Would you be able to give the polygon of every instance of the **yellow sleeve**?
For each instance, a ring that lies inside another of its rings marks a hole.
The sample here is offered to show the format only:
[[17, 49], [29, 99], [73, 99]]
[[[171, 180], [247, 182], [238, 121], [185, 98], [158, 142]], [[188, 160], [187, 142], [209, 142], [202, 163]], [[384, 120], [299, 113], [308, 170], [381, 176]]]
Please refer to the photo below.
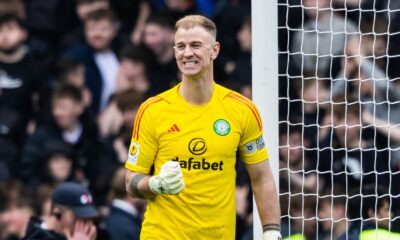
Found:
[[156, 124], [154, 122], [156, 118], [151, 110], [152, 105], [160, 101], [160, 98], [152, 98], [142, 104], [137, 113], [135, 120], [131, 143], [129, 148], [128, 159], [125, 164], [126, 168], [132, 171], [141, 173], [145, 174], [149, 174], [153, 165], [156, 154], [157, 153], [158, 145], [155, 128]]
[[239, 148], [239, 153], [240, 157], [244, 163], [249, 164], [254, 164], [268, 159], [268, 155], [263, 138], [263, 130], [261, 118], [259, 114], [258, 110], [254, 104], [249, 100], [246, 105], [247, 107], [243, 115], [243, 129], [240, 141]]

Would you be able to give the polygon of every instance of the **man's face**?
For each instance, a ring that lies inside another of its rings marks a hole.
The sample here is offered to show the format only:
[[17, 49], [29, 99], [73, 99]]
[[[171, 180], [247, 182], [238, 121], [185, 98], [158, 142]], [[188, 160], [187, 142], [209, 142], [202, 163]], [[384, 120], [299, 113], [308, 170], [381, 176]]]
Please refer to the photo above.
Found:
[[71, 127], [79, 121], [79, 118], [83, 111], [83, 107], [82, 104], [78, 103], [70, 98], [64, 97], [66, 98], [57, 98], [53, 100], [53, 104], [52, 109], [53, 116], [58, 126], [63, 129], [67, 129]]
[[91, 47], [99, 51], [108, 49], [110, 46], [111, 42], [115, 36], [116, 32], [115, 28], [112, 22], [111, 22], [107, 19], [102, 19], [98, 20], [89, 20], [85, 25], [85, 32], [86, 40]]
[[73, 212], [69, 209], [64, 207], [58, 207], [58, 206], [53, 209], [53, 216], [54, 214], [57, 218], [58, 220], [57, 228], [55, 229], [57, 233], [64, 234], [64, 230], [69, 230], [67, 231], [72, 232], [74, 228], [75, 224], [75, 223], [77, 219]]
[[26, 30], [21, 27], [20, 27], [18, 23], [14, 21], [10, 21], [5, 23], [0, 26], [0, 50], [6, 51], [8, 50], [12, 50], [19, 46], [26, 38], [27, 34]]
[[32, 213], [28, 208], [24, 207], [20, 208], [16, 206], [10, 206], [3, 214], [3, 219], [5, 226], [5, 231], [7, 234], [11, 234], [16, 235], [22, 234], [21, 230], [25, 228]]
[[195, 76], [205, 72], [211, 68], [213, 60], [217, 57], [220, 47], [219, 43], [214, 41], [212, 35], [203, 28], [199, 26], [195, 26], [195, 27], [187, 29], [183, 28], [178, 29], [175, 35], [175, 56], [179, 70], [183, 75], [188, 77]]
[[332, 225], [336, 222], [345, 219], [346, 216], [344, 206], [334, 206], [332, 207], [330, 202], [323, 202], [320, 206], [320, 208], [318, 214], [321, 219], [323, 219], [322, 223], [322, 227], [323, 229], [328, 231], [332, 229]]
[[173, 43], [173, 34], [172, 30], [161, 26], [154, 23], [150, 23], [145, 26], [144, 33], [144, 43], [155, 55], [159, 56], [170, 49], [172, 47]]
[[377, 217], [378, 222], [378, 226], [384, 228], [389, 228], [390, 222], [393, 217], [393, 213], [391, 212], [390, 205], [388, 201], [384, 201], [384, 202], [381, 208], [378, 209], [376, 217]]

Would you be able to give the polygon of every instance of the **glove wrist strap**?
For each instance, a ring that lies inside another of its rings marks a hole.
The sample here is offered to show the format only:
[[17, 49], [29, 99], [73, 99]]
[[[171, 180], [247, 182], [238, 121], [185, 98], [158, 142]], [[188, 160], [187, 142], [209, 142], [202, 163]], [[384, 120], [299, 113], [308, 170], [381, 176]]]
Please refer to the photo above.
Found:
[[280, 225], [278, 224], [267, 224], [263, 225], [263, 232], [270, 231], [279, 231], [280, 233]]

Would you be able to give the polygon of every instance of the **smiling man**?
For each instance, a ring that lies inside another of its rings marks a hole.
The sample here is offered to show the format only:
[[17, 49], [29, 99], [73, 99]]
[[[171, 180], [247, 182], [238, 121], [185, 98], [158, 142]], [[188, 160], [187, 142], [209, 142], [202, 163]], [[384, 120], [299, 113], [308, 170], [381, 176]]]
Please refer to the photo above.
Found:
[[215, 83], [213, 77], [213, 61], [218, 55], [221, 46], [216, 40], [216, 27], [212, 21], [200, 15], [191, 15], [180, 19], [175, 26], [175, 44], [174, 48], [176, 61], [182, 76], [182, 82], [175, 87], [142, 103], [135, 120], [134, 129], [128, 159], [126, 163], [127, 172], [126, 185], [128, 193], [134, 197], [149, 199], [142, 228], [141, 239], [235, 239], [235, 186], [237, 153], [247, 167], [264, 229], [264, 239], [280, 239], [279, 223], [280, 211], [274, 182], [268, 161], [268, 156], [262, 136], [262, 123], [257, 109], [251, 101], [239, 94]]

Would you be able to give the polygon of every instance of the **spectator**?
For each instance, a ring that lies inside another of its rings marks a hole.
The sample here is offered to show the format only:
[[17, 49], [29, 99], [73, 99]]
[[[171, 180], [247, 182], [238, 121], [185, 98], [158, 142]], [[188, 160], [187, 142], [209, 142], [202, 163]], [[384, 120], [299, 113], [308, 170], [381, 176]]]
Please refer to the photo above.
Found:
[[369, 239], [373, 239], [377, 238], [382, 239], [400, 239], [400, 233], [396, 233], [392, 231], [391, 226], [391, 222], [394, 216], [394, 210], [392, 209], [391, 198], [388, 194], [388, 190], [381, 187], [376, 188], [376, 185], [365, 185], [362, 189], [363, 196], [361, 201], [362, 211], [362, 217], [364, 221], [363, 227], [359, 237], [360, 240]]
[[98, 232], [94, 223], [94, 219], [99, 215], [93, 204], [93, 199], [89, 191], [77, 183], [67, 182], [56, 188], [52, 195], [51, 217], [45, 221], [38, 219], [31, 219], [29, 231], [26, 238], [29, 239], [64, 240], [97, 240]]
[[29, 231], [28, 224], [32, 215], [34, 214], [33, 204], [32, 203], [31, 198], [27, 192], [25, 192], [22, 185], [16, 182], [7, 185], [8, 189], [8, 199], [6, 200], [5, 209], [2, 215], [2, 220], [5, 225], [4, 234], [1, 239], [11, 240], [15, 240], [22, 239], [26, 236]]
[[139, 240], [140, 238], [141, 221], [143, 212], [145, 205], [145, 200], [134, 198], [129, 197], [127, 194], [124, 183], [125, 183], [125, 176], [126, 170], [122, 167], [116, 171], [114, 176], [112, 180], [110, 196], [112, 201], [111, 206], [111, 211], [109, 215], [105, 218], [105, 222], [106, 228], [111, 235], [111, 239], [116, 240]]
[[145, 24], [147, 19], [150, 15], [152, 11], [151, 5], [149, 0], [139, 0], [135, 1], [125, 0], [114, 0], [110, 2], [111, 8], [115, 11], [117, 15], [121, 22], [121, 35], [130, 35], [130, 40], [132, 44], [136, 46], [140, 45]]
[[238, 49], [240, 49], [240, 45], [237, 37], [236, 37], [243, 24], [243, 20], [247, 18], [246, 17], [251, 15], [251, 1], [245, 0], [237, 0], [233, 1], [220, 1], [216, 2], [216, 9], [214, 18], [218, 29], [218, 42], [220, 42], [223, 47], [220, 52], [219, 56], [216, 60], [214, 65], [216, 78], [218, 82], [224, 83], [228, 78], [229, 71], [226, 73], [228, 63], [236, 59], [240, 52]]
[[330, 239], [342, 240], [353, 239], [358, 239], [359, 231], [359, 227], [357, 222], [349, 220], [349, 214], [348, 214], [350, 206], [348, 204], [348, 200], [343, 196], [329, 195], [330, 193], [320, 198], [319, 204], [319, 213], [318, 213], [321, 223], [322, 229], [324, 233], [323, 239], [329, 240]]
[[96, 114], [102, 111], [108, 103], [111, 95], [115, 92], [116, 88], [117, 71], [119, 66], [119, 61], [111, 43], [116, 36], [117, 32], [115, 24], [115, 16], [108, 10], [99, 10], [94, 12], [89, 13], [84, 20], [84, 28], [86, 43], [75, 47], [66, 51], [64, 57], [74, 59], [84, 64], [85, 68], [85, 75], [86, 83], [92, 94], [92, 101], [91, 110]]
[[30, 54], [24, 44], [28, 34], [24, 22], [15, 14], [11, 13], [0, 16], [0, 130], [0, 163], [3, 173], [0, 179], [6, 179], [16, 175], [16, 169], [18, 161], [20, 149], [24, 142], [27, 134], [28, 122], [32, 123], [39, 118], [39, 111], [34, 111], [41, 109], [42, 102], [44, 102], [46, 79], [46, 72]]
[[252, 48], [251, 25], [251, 19], [248, 15], [243, 21], [242, 26], [235, 37], [239, 40], [240, 50], [237, 57], [231, 62], [227, 63], [225, 68], [225, 72], [229, 74], [229, 83], [231, 84], [233, 83], [238, 85], [239, 92], [243, 94], [250, 99], [252, 98], [251, 83], [252, 77], [251, 54]]
[[100, 10], [110, 10], [110, 4], [108, 0], [75, 0], [74, 2], [76, 18], [77, 18], [74, 23], [71, 30], [65, 32], [60, 40], [61, 50], [65, 50], [85, 42], [84, 31], [83, 27], [85, 18], [91, 13]]
[[315, 207], [316, 205], [316, 201], [315, 196], [302, 196], [296, 195], [291, 198], [291, 205], [289, 211], [289, 215], [291, 222], [290, 227], [291, 225], [291, 231], [288, 236], [283, 238], [284, 240], [295, 239], [295, 240], [300, 239], [304, 240], [313, 239], [318, 239], [316, 215], [316, 211]]
[[128, 89], [123, 91], [116, 94], [114, 98], [110, 103], [108, 108], [102, 113], [99, 119], [99, 123], [101, 131], [102, 137], [108, 139], [113, 142], [114, 149], [116, 152], [121, 163], [125, 163], [128, 152], [132, 130], [132, 121], [134, 121], [137, 112], [140, 105], [144, 100], [144, 95], [132, 89]]
[[348, 19], [346, 20], [335, 14], [329, 7], [329, 0], [303, 0], [304, 11], [308, 20], [304, 23], [304, 27], [295, 32], [293, 36], [293, 41], [291, 45], [292, 62], [294, 67], [302, 74], [307, 73], [315, 73], [317, 77], [335, 77], [339, 68], [338, 65], [343, 54], [347, 39], [358, 36], [359, 32], [354, 24]]
[[62, 141], [56, 140], [48, 144], [45, 151], [46, 157], [46, 164], [43, 170], [42, 176], [44, 176], [44, 182], [52, 186], [56, 187], [61, 183], [69, 180], [69, 181], [73, 180], [75, 172], [74, 165], [76, 162], [74, 154], [72, 149], [69, 145]]
[[84, 65], [78, 61], [71, 59], [60, 59], [55, 63], [54, 70], [54, 77], [56, 81], [56, 85], [69, 85], [74, 86], [82, 90], [83, 99], [85, 107], [89, 107], [92, 102], [92, 95], [85, 82], [85, 72]]
[[[299, 126], [290, 126], [287, 128], [280, 128], [279, 144], [280, 162], [279, 160], [280, 168], [280, 178], [281, 176], [280, 186], [282, 190], [287, 191], [293, 194], [300, 193], [318, 193], [317, 177], [315, 173], [313, 172], [315, 163], [311, 161], [305, 153], [305, 150], [308, 146], [307, 139], [302, 139], [302, 128]], [[324, 183], [319, 182], [320, 186]]]
[[[334, 106], [332, 116], [334, 116], [333, 123], [333, 131], [332, 135], [321, 141], [318, 169], [322, 177], [324, 177], [326, 184], [324, 189], [328, 191], [342, 191], [360, 188], [362, 184], [384, 184], [389, 181], [389, 166], [387, 152], [383, 149], [377, 149], [376, 145], [372, 139], [366, 138], [365, 134], [366, 130], [361, 128], [361, 115], [362, 111], [359, 104], [350, 98], [346, 104], [343, 97], [334, 99]], [[379, 135], [374, 137], [379, 140]]]
[[[24, 148], [22, 161], [21, 176], [32, 189], [36, 189], [43, 178], [42, 170], [46, 161], [46, 155], [44, 154], [54, 141], [60, 141], [70, 146], [76, 155], [76, 164], [78, 173], [76, 177], [79, 182], [88, 181], [90, 188], [93, 193], [100, 195], [107, 191], [108, 183], [108, 179], [113, 170], [114, 158], [114, 152], [98, 139], [98, 134], [96, 125], [84, 110], [84, 105], [82, 99], [81, 91], [73, 86], [62, 86], [53, 93], [52, 102], [52, 121], [48, 124], [40, 126], [30, 138]], [[96, 198], [100, 201], [105, 199], [100, 197]]]
[[120, 53], [120, 58], [121, 64], [118, 72], [117, 85], [117, 91], [121, 91], [129, 89], [133, 89], [138, 92], [142, 94], [147, 94], [150, 89], [149, 68], [151, 57], [150, 53], [138, 47], [134, 47], [130, 45], [128, 45], [122, 49]]
[[158, 14], [150, 16], [146, 23], [144, 33], [144, 44], [153, 54], [155, 58], [154, 61], [149, 69], [151, 85], [150, 95], [154, 95], [168, 89], [178, 82], [178, 71], [175, 60], [173, 47], [174, 43], [174, 23], [171, 17], [165, 14]]
[[60, 53], [60, 39], [65, 32], [69, 32], [73, 29], [75, 20], [74, 11], [74, 1], [64, 0], [53, 0], [49, 2], [38, 0], [30, 0], [28, 1], [24, 0], [26, 7], [26, 21], [29, 31], [29, 38], [27, 44], [32, 55], [47, 67], [51, 66], [52, 62], [57, 58]]
[[[333, 81], [332, 92], [333, 96], [349, 94], [351, 98], [356, 99], [362, 104], [364, 109], [373, 117], [382, 121], [386, 122], [387, 125], [396, 124], [400, 124], [400, 85], [395, 81], [388, 79], [387, 74], [378, 67], [378, 65], [368, 58], [368, 52], [372, 51], [365, 46], [368, 44], [363, 44], [359, 38], [353, 38], [348, 43], [346, 52], [349, 57], [343, 60], [342, 69], [338, 77]], [[386, 141], [377, 142], [381, 148], [390, 147], [390, 160], [392, 165], [396, 165], [400, 160], [400, 152], [398, 149], [399, 143], [395, 141]], [[378, 133], [384, 129], [377, 129]], [[368, 123], [373, 125], [373, 122]], [[379, 143], [385, 143], [384, 145]]]

